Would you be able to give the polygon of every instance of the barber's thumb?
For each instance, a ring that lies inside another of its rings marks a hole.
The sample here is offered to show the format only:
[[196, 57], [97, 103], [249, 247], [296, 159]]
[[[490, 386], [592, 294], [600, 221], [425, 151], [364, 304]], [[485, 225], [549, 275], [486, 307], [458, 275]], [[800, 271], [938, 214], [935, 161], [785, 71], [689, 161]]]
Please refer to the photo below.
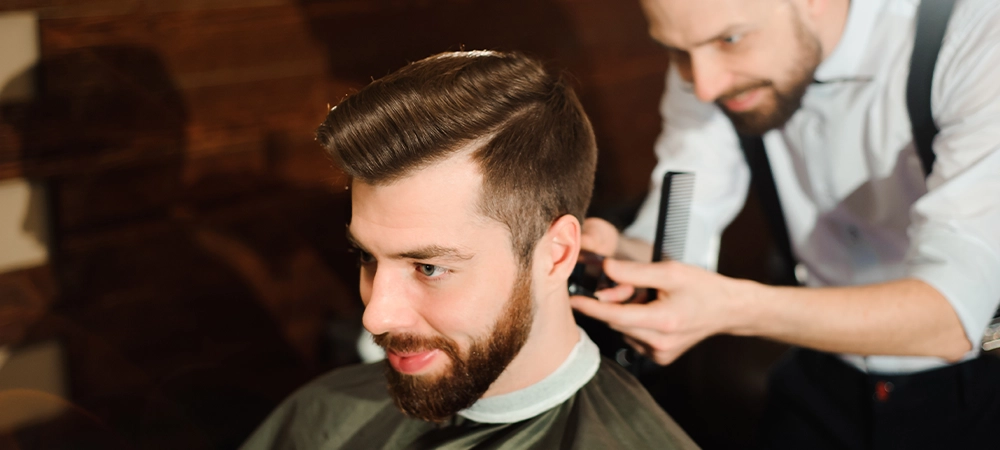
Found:
[[671, 262], [650, 263], [611, 259], [607, 259], [604, 264], [604, 268], [606, 275], [617, 283], [630, 285], [635, 287], [648, 288], [664, 288], [670, 277], [671, 267]]

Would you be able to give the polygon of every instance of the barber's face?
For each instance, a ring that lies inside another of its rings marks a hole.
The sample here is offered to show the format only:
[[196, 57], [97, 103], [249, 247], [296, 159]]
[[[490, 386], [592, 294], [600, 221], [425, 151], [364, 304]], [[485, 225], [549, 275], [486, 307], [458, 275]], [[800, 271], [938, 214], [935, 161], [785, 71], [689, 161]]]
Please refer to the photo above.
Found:
[[802, 98], [822, 57], [822, 49], [808, 14], [808, 0], [641, 0], [649, 22], [651, 36], [668, 48], [672, 62], [702, 101], [716, 102], [733, 121], [739, 131], [748, 134], [761, 134], [770, 129], [782, 126], [800, 106]]
[[352, 191], [353, 208], [350, 234], [361, 254], [360, 292], [366, 307], [362, 322], [387, 353], [387, 377], [394, 400], [404, 412], [424, 420], [439, 421], [474, 403], [489, 387], [521, 349], [531, 329], [532, 309], [530, 270], [520, 271], [513, 252], [509, 233], [503, 225], [480, 214], [477, 209], [481, 179], [476, 166], [462, 155], [435, 164], [384, 187], [355, 182]]

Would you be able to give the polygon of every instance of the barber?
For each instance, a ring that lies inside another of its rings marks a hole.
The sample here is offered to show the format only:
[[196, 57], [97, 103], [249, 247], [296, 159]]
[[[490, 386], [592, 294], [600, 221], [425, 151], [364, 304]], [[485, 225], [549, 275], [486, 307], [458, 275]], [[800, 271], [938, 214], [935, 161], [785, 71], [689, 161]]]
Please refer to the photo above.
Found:
[[[763, 337], [799, 346], [773, 370], [760, 438], [764, 448], [812, 449], [831, 448], [998, 448], [1000, 441], [1000, 371], [995, 358], [979, 355], [981, 337], [1000, 301], [1000, 2], [993, 0], [956, 0], [939, 51], [929, 92], [932, 122], [940, 131], [931, 143], [935, 161], [923, 171], [907, 104], [907, 87], [919, 8], [919, 0], [641, 0], [654, 39], [665, 46], [672, 62], [660, 110], [665, 124], [655, 147], [658, 158], [651, 190], [634, 223], [622, 233], [598, 218], [584, 223], [583, 247], [616, 258], [605, 261], [605, 273], [621, 285], [599, 293], [600, 301], [574, 296], [573, 307], [618, 329], [636, 350], [660, 364], [669, 364], [699, 341], [716, 334]], [[792, 253], [805, 272], [804, 287], [775, 287], [715, 274], [721, 233], [743, 206], [752, 178], [744, 151], [749, 137], [762, 135]], [[648, 264], [657, 216], [661, 178], [666, 171], [694, 172], [696, 179], [684, 260]], [[638, 288], [656, 288], [657, 300], [644, 304], [622, 303]]]

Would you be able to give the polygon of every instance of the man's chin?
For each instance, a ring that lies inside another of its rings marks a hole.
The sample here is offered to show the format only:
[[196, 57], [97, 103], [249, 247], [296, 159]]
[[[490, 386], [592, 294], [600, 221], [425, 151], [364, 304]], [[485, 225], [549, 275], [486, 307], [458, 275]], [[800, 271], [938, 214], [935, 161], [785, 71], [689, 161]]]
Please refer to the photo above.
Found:
[[720, 105], [725, 113], [731, 120], [736, 129], [740, 134], [748, 136], [758, 136], [762, 135], [768, 131], [781, 127], [789, 119], [779, 114], [772, 104], [764, 104], [750, 110], [735, 112], [724, 106]]

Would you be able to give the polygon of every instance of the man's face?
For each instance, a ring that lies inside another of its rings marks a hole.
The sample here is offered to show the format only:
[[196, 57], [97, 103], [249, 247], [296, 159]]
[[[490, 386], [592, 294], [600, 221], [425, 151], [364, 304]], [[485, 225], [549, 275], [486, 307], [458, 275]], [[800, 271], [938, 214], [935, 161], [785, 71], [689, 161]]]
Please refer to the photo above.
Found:
[[758, 135], [783, 125], [801, 105], [801, 100], [822, 58], [822, 45], [806, 19], [801, 0], [642, 0], [652, 37], [667, 47], [673, 62], [684, 79], [692, 83], [696, 96], [703, 101], [716, 102], [732, 120], [738, 131], [745, 134]]
[[531, 328], [533, 306], [530, 270], [520, 270], [511, 247], [509, 232], [502, 224], [481, 215], [477, 209], [481, 180], [477, 166], [462, 154], [434, 164], [388, 186], [374, 186], [358, 182], [353, 183], [350, 234], [361, 255], [360, 292], [366, 307], [362, 323], [387, 353], [387, 376], [394, 401], [406, 413], [427, 421], [441, 421], [477, 401], [523, 347]]

